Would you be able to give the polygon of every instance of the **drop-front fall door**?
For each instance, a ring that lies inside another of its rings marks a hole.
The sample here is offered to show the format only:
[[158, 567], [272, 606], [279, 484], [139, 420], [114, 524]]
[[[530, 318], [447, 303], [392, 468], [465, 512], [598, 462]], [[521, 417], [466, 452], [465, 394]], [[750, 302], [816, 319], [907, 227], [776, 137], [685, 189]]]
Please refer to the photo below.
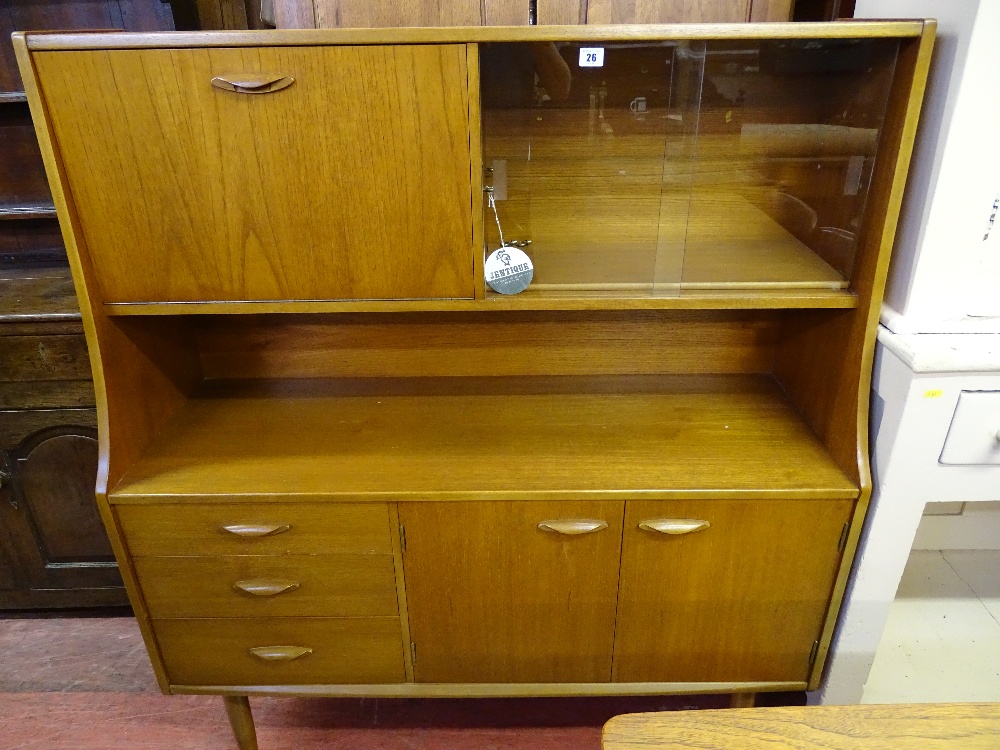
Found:
[[93, 267], [105, 302], [472, 298], [473, 272], [467, 45], [444, 45], [93, 50], [36, 54], [35, 62], [45, 83], [44, 97], [60, 103], [50, 111], [54, 133]]
[[415, 646], [415, 681], [429, 683], [472, 682], [610, 682], [623, 511], [623, 502], [566, 502], [436, 502], [399, 504], [399, 514], [407, 542], [404, 557], [411, 638]]

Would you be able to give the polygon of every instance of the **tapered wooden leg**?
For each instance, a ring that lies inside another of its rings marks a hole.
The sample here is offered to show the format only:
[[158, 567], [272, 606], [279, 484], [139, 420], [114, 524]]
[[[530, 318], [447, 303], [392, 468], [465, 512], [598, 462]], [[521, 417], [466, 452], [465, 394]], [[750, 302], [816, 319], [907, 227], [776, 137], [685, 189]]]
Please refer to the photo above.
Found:
[[755, 703], [756, 694], [751, 692], [752, 693], [734, 693], [731, 697], [731, 708], [747, 708], [754, 707]]
[[255, 728], [247, 696], [225, 696], [224, 700], [227, 713], [240, 750], [258, 750]]

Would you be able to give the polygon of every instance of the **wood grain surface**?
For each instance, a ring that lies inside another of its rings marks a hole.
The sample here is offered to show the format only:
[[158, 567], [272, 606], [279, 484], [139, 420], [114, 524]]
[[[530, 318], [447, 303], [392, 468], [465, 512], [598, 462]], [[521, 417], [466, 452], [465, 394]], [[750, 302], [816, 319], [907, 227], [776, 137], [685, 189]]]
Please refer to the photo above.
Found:
[[632, 0], [628, 2], [621, 2], [617, 0], [588, 0], [587, 24], [646, 24], [669, 23], [735, 23], [744, 22], [749, 19], [751, 0], [716, 0], [709, 2], [702, 0]]
[[[837, 545], [853, 506], [853, 501], [628, 501], [626, 511], [616, 634], [614, 680], [628, 682], [709, 679], [720, 681], [806, 680], [810, 666], [810, 651], [820, 635], [833, 581], [842, 555]], [[641, 521], [660, 518], [707, 520], [710, 528], [677, 536], [639, 529]]]
[[[392, 617], [398, 614], [393, 561], [391, 555], [246, 555], [218, 557], [146, 557], [136, 559], [136, 572], [153, 619], [215, 617], [315, 616], [320, 617]], [[250, 594], [235, 587], [241, 581], [276, 581], [289, 586], [288, 591], [268, 596]]]
[[[595, 682], [610, 681], [623, 502], [566, 501], [543, 503], [400, 503], [400, 522], [406, 531], [405, 563], [411, 636], [416, 650], [414, 670], [415, 682]], [[539, 529], [539, 523], [560, 519], [590, 519], [605, 522], [608, 527], [582, 535], [567, 535]], [[488, 454], [482, 458], [498, 472], [521, 472], [516, 462], [492, 460]]]
[[[353, 505], [349, 504], [290, 503], [277, 506], [231, 503], [202, 502], [192, 507], [167, 504], [117, 508], [117, 513], [131, 556], [245, 555], [296, 555], [342, 553], [367, 554], [391, 554], [391, 548], [388, 510], [384, 504]], [[262, 536], [243, 537], [226, 531], [223, 527], [233, 525], [288, 526], [287, 530]]]
[[[465, 45], [450, 46], [279, 48], [212, 50], [142, 50], [40, 54], [34, 59], [104, 301], [473, 297], [466, 52]], [[274, 93], [254, 95], [220, 91], [209, 84], [214, 75], [270, 72], [295, 78], [293, 86]]]
[[[287, 618], [155, 620], [154, 627], [170, 679], [178, 684], [304, 684], [330, 680], [347, 683], [396, 683], [404, 680], [402, 649], [400, 645], [398, 617], [372, 618], [318, 618], [296, 617]], [[290, 661], [267, 661], [250, 654], [251, 647], [293, 646], [312, 649], [311, 653]]]
[[602, 742], [603, 750], [680, 750], [684, 748], [738, 748], [748, 750], [990, 750], [1000, 745], [1000, 704], [976, 704], [815, 706], [645, 713], [614, 717], [604, 727]]
[[[171, 497], [241, 496], [245, 499], [298, 495], [346, 499], [483, 499], [603, 497], [788, 497], [855, 498], [858, 489], [839, 471], [772, 382], [764, 378], [701, 378], [685, 379], [526, 379], [511, 381], [497, 378], [400, 381], [322, 381], [249, 393], [230, 383], [203, 398], [192, 399], [111, 494], [113, 502]], [[517, 466], [517, 471], [496, 471], [493, 466]], [[150, 518], [150, 530], [161, 523]]]
[[710, 311], [658, 312], [593, 312], [583, 313], [542, 313], [522, 312], [470, 315], [345, 315], [218, 318], [203, 321], [197, 332], [205, 375], [210, 379], [244, 378], [403, 377], [702, 374], [707, 373], [767, 373], [771, 368], [781, 317], [775, 312], [714, 312]]

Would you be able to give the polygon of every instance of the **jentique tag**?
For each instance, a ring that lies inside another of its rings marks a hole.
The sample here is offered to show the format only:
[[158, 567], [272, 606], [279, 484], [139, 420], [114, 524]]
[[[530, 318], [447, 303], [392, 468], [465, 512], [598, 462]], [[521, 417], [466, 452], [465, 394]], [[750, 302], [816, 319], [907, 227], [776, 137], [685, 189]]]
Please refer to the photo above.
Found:
[[533, 264], [528, 255], [518, 248], [511, 246], [506, 246], [498, 249], [488, 256], [485, 263], [485, 275], [486, 283], [495, 291], [502, 294], [516, 294], [526, 289], [529, 285], [533, 276]]

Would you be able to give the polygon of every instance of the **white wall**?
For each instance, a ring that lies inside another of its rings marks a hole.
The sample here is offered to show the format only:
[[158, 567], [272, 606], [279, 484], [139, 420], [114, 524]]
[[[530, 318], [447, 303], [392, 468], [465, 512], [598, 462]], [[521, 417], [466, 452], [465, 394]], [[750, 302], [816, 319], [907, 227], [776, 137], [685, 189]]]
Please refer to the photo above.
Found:
[[[968, 314], [1000, 314], [1000, 261], [983, 268], [987, 243], [1000, 253], [1000, 246], [982, 241], [994, 201], [1000, 194], [1000, 0], [857, 0], [855, 18], [938, 18], [938, 34], [927, 97], [925, 101], [886, 293], [887, 310], [882, 322], [897, 332], [944, 332], [958, 329], [940, 322], [964, 320]], [[1000, 319], [990, 322], [978, 321], [979, 329], [1000, 331]]]

